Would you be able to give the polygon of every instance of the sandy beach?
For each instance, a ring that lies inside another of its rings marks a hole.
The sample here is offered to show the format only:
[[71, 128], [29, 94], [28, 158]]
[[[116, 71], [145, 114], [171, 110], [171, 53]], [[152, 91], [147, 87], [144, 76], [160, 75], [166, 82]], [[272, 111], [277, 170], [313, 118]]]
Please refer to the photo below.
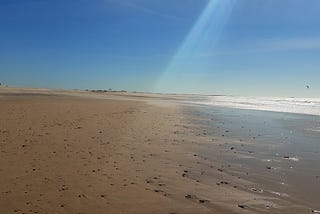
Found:
[[[94, 213], [166, 213], [171, 214], [194, 213], [316, 213], [319, 208], [320, 174], [318, 165], [307, 172], [293, 171], [301, 165], [317, 161], [319, 145], [315, 145], [310, 162], [296, 161], [294, 153], [285, 153], [274, 145], [271, 153], [275, 155], [271, 159], [263, 143], [259, 144], [259, 133], [252, 133], [248, 130], [232, 135], [237, 129], [227, 124], [235, 124], [240, 129], [236, 121], [242, 121], [244, 127], [251, 122], [241, 117], [231, 122], [215, 112], [210, 117], [198, 106], [181, 104], [175, 99], [169, 99], [164, 95], [159, 95], [118, 92], [94, 93], [96, 92], [6, 88], [2, 87], [0, 93], [0, 213], [73, 213], [77, 214]], [[301, 191], [293, 186], [302, 183], [307, 184]], [[282, 180], [284, 174], [295, 180]], [[318, 139], [319, 133], [313, 132], [314, 138]], [[301, 173], [307, 177], [293, 176]], [[260, 121], [268, 121], [269, 115]], [[244, 115], [233, 111], [234, 115]], [[307, 189], [312, 196], [302, 190]], [[275, 184], [272, 179], [280, 182]]]

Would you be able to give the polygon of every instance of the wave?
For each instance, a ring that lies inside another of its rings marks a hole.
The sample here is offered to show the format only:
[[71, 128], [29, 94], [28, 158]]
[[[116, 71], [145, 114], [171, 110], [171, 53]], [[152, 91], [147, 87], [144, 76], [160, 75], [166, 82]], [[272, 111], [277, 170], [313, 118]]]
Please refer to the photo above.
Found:
[[206, 96], [201, 99], [197, 100], [193, 100], [192, 103], [209, 105], [214, 106], [226, 107], [244, 109], [259, 110], [281, 112], [296, 113], [314, 115], [320, 115], [320, 99], [316, 98], [288, 98], [270, 97], [255, 97], [221, 96]]

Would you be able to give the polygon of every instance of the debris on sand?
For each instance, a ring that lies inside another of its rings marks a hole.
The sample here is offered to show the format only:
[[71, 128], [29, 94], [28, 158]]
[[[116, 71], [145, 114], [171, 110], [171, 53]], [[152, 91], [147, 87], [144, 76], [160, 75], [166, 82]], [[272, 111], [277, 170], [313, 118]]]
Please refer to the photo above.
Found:
[[193, 199], [198, 198], [194, 195], [188, 194], [184, 196], [186, 197], [184, 198], [189, 199]]
[[188, 194], [184, 196], [186, 197], [184, 198], [191, 199], [192, 197], [192, 196]]
[[205, 199], [201, 199], [200, 198], [199, 203], [209, 203], [210, 201]]
[[239, 204], [238, 203], [238, 207], [244, 209], [248, 208], [248, 206], [247, 205]]
[[187, 177], [188, 175], [188, 170], [184, 170], [183, 175], [182, 173], [182, 177]]
[[283, 159], [295, 161], [296, 162], [300, 160], [296, 157], [284, 156]]
[[150, 179], [146, 179], [145, 182], [149, 184], [150, 183], [155, 183]]
[[262, 193], [265, 191], [262, 189], [260, 189], [253, 187], [249, 189], [254, 192]]
[[285, 193], [275, 192], [274, 191], [270, 193], [277, 195], [281, 197], [289, 197], [289, 195]]
[[265, 208], [268, 209], [272, 208], [276, 208], [277, 205], [271, 202], [269, 202], [265, 204]]

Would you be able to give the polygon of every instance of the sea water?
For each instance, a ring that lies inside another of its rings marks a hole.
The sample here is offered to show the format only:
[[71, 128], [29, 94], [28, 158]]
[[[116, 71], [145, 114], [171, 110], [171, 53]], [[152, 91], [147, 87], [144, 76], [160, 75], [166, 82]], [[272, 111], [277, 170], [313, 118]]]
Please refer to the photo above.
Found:
[[[205, 151], [206, 156], [212, 157], [212, 161], [219, 161], [223, 160], [232, 166], [241, 166], [240, 174], [244, 169], [251, 175], [247, 178], [256, 183], [261, 188], [275, 193], [279, 192], [283, 195], [287, 195], [289, 199], [308, 206], [319, 209], [317, 204], [320, 199], [320, 134], [319, 130], [320, 124], [320, 102], [316, 99], [300, 99], [256, 98], [212, 97], [194, 97], [185, 102], [193, 104], [190, 108], [186, 108], [187, 114], [196, 116], [192, 122], [200, 124], [207, 137], [214, 138], [218, 137], [224, 139], [225, 144], [219, 148], [212, 146], [212, 151], [209, 150]], [[224, 156], [224, 153], [228, 152], [228, 147], [234, 147], [237, 154]], [[222, 149], [220, 159], [215, 159], [217, 149]], [[237, 143], [228, 145], [228, 142], [237, 142]], [[240, 146], [243, 142], [244, 146]]]

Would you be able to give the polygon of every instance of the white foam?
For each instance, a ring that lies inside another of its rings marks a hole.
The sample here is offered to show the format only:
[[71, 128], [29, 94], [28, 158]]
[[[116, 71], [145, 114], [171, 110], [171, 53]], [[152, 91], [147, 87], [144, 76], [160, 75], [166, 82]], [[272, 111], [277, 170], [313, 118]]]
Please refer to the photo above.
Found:
[[309, 129], [306, 129], [313, 132], [320, 132], [320, 128], [313, 128]]
[[296, 162], [300, 161], [299, 160], [299, 158], [295, 157], [291, 157], [288, 159]]
[[251, 97], [229, 96], [207, 96], [202, 100], [194, 103], [216, 106], [244, 109], [260, 110], [280, 112], [296, 113], [314, 115], [320, 115], [320, 98], [294, 98], [262, 97]]

